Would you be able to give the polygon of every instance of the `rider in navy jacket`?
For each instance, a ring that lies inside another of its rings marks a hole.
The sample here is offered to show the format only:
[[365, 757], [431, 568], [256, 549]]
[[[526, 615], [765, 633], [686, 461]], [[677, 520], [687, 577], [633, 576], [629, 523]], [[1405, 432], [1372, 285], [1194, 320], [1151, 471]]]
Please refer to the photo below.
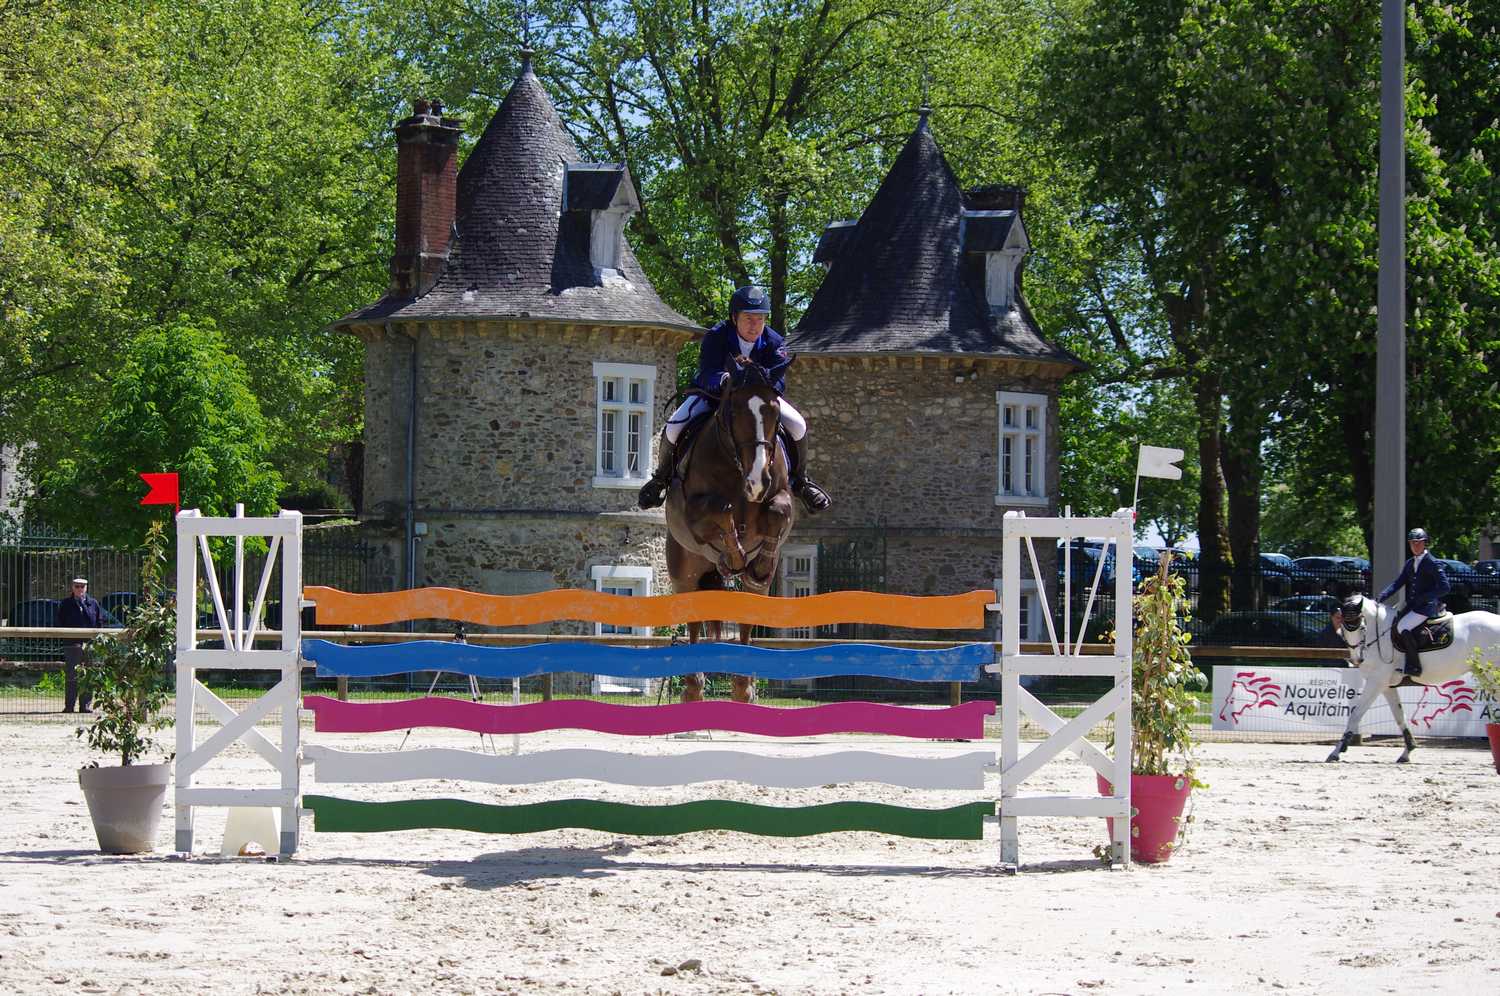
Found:
[[[708, 330], [701, 342], [698, 371], [694, 379], [695, 386], [717, 394], [721, 388], [721, 381], [728, 362], [735, 356], [742, 355], [739, 344], [740, 340], [733, 323], [727, 320], [720, 322]], [[749, 359], [766, 370], [768, 380], [779, 395], [785, 395], [785, 373], [792, 361], [783, 336], [767, 325], [755, 341], [748, 354]]]
[[[1412, 557], [1407, 560], [1398, 576], [1379, 593], [1377, 601], [1384, 602], [1404, 585], [1405, 606], [1396, 626], [1396, 632], [1405, 634], [1439, 612], [1439, 600], [1450, 591], [1451, 586], [1440, 564], [1426, 552], [1428, 535], [1423, 528], [1415, 528], [1407, 535]], [[1416, 649], [1408, 649], [1405, 672], [1410, 675], [1421, 674]]]
[[[709, 329], [700, 344], [700, 356], [694, 386], [718, 396], [730, 374], [726, 372], [736, 357], [745, 357], [765, 370], [768, 380], [780, 397], [780, 424], [792, 442], [790, 487], [812, 515], [827, 509], [832, 501], [824, 490], [808, 478], [807, 422], [785, 396], [785, 372], [793, 360], [781, 335], [764, 323], [770, 310], [768, 297], [762, 288], [751, 286], [736, 290], [730, 300], [730, 318]], [[712, 409], [712, 401], [693, 394], [674, 411], [662, 429], [654, 475], [639, 489], [638, 506], [644, 509], [662, 505], [675, 466], [675, 448], [687, 424], [698, 415]]]

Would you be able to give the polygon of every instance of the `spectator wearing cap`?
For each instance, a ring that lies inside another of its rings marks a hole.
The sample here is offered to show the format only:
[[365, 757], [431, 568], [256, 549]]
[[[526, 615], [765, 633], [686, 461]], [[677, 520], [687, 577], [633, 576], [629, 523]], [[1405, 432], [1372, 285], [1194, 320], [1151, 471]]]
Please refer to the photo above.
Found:
[[[71, 583], [71, 594], [60, 601], [53, 624], [57, 627], [76, 628], [103, 628], [104, 612], [98, 601], [88, 595], [88, 580], [82, 577], [75, 577]], [[87, 640], [71, 640], [63, 645], [66, 678], [64, 713], [72, 713], [76, 704], [80, 713], [91, 713], [91, 694], [85, 689], [80, 696], [77, 667], [88, 659]]]

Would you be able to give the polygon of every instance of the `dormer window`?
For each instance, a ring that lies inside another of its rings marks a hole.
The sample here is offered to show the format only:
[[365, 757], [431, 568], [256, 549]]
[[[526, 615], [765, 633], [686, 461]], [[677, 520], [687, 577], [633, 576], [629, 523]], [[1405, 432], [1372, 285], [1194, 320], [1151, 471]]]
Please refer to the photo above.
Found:
[[986, 299], [992, 311], [1006, 310], [1015, 306], [1018, 298], [1017, 279], [1020, 267], [1029, 248], [1029, 242], [1022, 222], [1014, 210], [965, 210], [963, 214], [961, 233], [964, 252], [982, 253], [984, 257], [985, 291]]
[[841, 220], [829, 223], [821, 235], [813, 255], [813, 262], [822, 265], [826, 272], [830, 269], [834, 260], [844, 252], [856, 232], [858, 220]]
[[626, 166], [616, 163], [570, 163], [565, 166], [563, 211], [584, 214], [588, 217], [590, 261], [597, 275], [618, 274], [624, 226], [632, 214], [639, 210], [639, 201]]

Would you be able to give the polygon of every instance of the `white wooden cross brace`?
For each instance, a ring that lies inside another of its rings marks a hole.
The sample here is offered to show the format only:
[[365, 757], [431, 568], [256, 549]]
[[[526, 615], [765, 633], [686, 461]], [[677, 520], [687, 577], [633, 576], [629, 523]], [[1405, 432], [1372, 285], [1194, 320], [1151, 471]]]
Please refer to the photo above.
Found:
[[[1082, 711], [1075, 717], [1050, 731], [1051, 736], [1001, 773], [1008, 785], [1017, 785], [1033, 774], [1044, 764], [1066, 749], [1072, 749], [1084, 760], [1106, 777], [1112, 777], [1114, 763], [1094, 747], [1098, 760], [1078, 748], [1078, 744], [1086, 744], [1085, 736], [1090, 729], [1119, 708], [1126, 687], [1116, 686]], [[1022, 708], [1031, 719], [1043, 714], [1056, 723], [1062, 723], [1055, 713], [1023, 690]], [[1108, 767], [1100, 768], [1099, 758]]]
[[[194, 692], [197, 702], [222, 723], [234, 722], [241, 714], [215, 694], [211, 689], [194, 679]], [[281, 750], [257, 730], [252, 727], [242, 735], [243, 741], [272, 766], [279, 769], [283, 755]], [[200, 750], [194, 750], [193, 757], [198, 754]]]
[[[1049, 738], [1058, 734], [1067, 724], [1055, 712], [1026, 689], [1018, 686], [1020, 711], [1049, 734]], [[1071, 751], [1105, 777], [1113, 778], [1115, 761], [1102, 750], [1082, 736], [1066, 746]]]
[[[191, 756], [182, 764], [181, 775], [190, 775], [199, 769], [225, 748], [251, 731], [259, 720], [275, 707], [296, 708], [295, 682], [284, 679], [244, 710], [230, 719], [215, 733], [192, 751]], [[279, 767], [280, 751], [276, 751], [277, 757]], [[202, 687], [195, 679], [195, 686]]]

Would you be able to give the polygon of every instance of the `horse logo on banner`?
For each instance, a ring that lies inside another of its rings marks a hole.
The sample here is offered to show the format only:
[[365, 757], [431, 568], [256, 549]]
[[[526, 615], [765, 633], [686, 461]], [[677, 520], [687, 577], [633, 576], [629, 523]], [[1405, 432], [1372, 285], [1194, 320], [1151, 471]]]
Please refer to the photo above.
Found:
[[1430, 733], [1435, 721], [1444, 715], [1473, 711], [1477, 692], [1462, 679], [1454, 679], [1435, 686], [1424, 686], [1421, 696], [1413, 710], [1412, 724], [1425, 726]]
[[1239, 718], [1252, 709], [1266, 708], [1279, 709], [1281, 702], [1282, 686], [1269, 676], [1258, 675], [1255, 671], [1236, 672], [1219, 715], [1220, 720], [1238, 724]]

